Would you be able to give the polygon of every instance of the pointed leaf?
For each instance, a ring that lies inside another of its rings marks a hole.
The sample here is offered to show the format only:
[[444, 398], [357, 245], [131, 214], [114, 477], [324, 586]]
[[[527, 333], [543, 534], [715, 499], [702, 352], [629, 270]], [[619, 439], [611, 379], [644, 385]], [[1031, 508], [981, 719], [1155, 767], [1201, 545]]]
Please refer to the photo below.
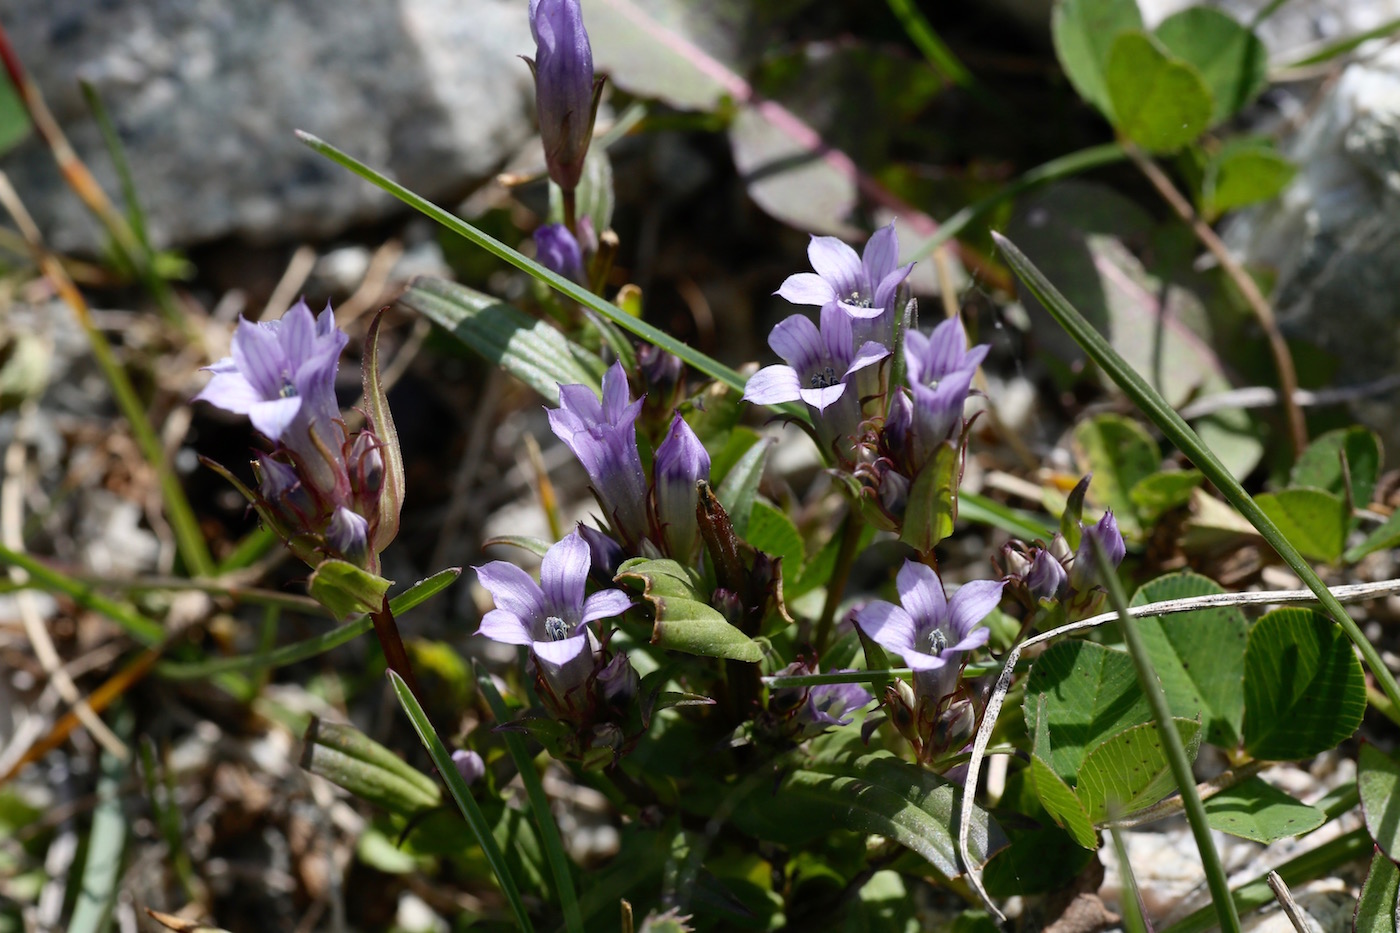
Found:
[[1087, 849], [1098, 849], [1099, 839], [1084, 805], [1064, 780], [1038, 754], [1031, 757], [1030, 774], [1037, 795], [1041, 803], [1059, 826], [1065, 829], [1077, 844]]
[[687, 571], [675, 560], [635, 558], [624, 563], [615, 578], [619, 582], [640, 590], [653, 607], [655, 618], [651, 643], [664, 648], [694, 654], [756, 663], [764, 657], [762, 647], [729, 622], [722, 614], [710, 606]]
[[930, 460], [922, 469], [911, 486], [899, 540], [923, 553], [928, 553], [941, 541], [952, 533], [957, 516], [957, 489], [961, 472], [960, 453], [953, 443], [949, 442], [939, 446]]
[[[1116, 815], [1127, 815], [1155, 804], [1176, 790], [1176, 785], [1162, 740], [1156, 725], [1150, 723], [1132, 727], [1114, 735], [1094, 748], [1085, 758], [1075, 792], [1093, 821], [1097, 823]], [[1189, 759], [1194, 760], [1200, 744], [1201, 732], [1199, 724], [1192, 720], [1173, 718]]]
[[1258, 777], [1253, 777], [1205, 799], [1203, 803], [1210, 827], [1236, 836], [1265, 844], [1284, 838], [1298, 836], [1321, 826], [1326, 821], [1326, 814], [1318, 808], [1301, 802]]
[[1127, 653], [1084, 641], [1065, 641], [1054, 644], [1035, 661], [1026, 682], [1024, 712], [1028, 731], [1034, 736], [1041, 729], [1041, 715], [1051, 749], [1046, 761], [1065, 781], [1074, 781], [1089, 750], [1106, 738], [1129, 726], [1151, 721], [1150, 707], [1138, 684], [1135, 670]]
[[1374, 552], [1400, 546], [1400, 509], [1396, 509], [1387, 520], [1377, 527], [1359, 544], [1345, 552], [1344, 560], [1349, 563], [1354, 563]]
[[716, 491], [716, 495], [728, 514], [736, 532], [741, 538], [745, 535], [760, 481], [773, 445], [770, 441], [761, 440], [748, 448], [735, 464], [726, 473], [723, 481]]
[[1357, 781], [1365, 823], [1372, 838], [1386, 855], [1393, 859], [1400, 854], [1400, 763], [1371, 744], [1363, 743], [1359, 752]]
[[805, 552], [803, 539], [791, 519], [783, 512], [762, 500], [758, 500], [754, 504], [746, 537], [747, 542], [759, 551], [783, 559], [782, 572], [785, 579], [800, 577], [804, 562]]
[[441, 801], [441, 792], [433, 780], [412, 768], [396, 754], [349, 725], [325, 722], [313, 717], [304, 739], [301, 767], [328, 780], [364, 800], [400, 816], [411, 817], [423, 810], [438, 806]]
[[1353, 920], [1353, 933], [1395, 933], [1400, 927], [1400, 910], [1397, 906], [1397, 899], [1400, 895], [1400, 868], [1378, 848], [1373, 855], [1371, 865], [1362, 887]]
[[1244, 694], [1245, 698], [1244, 749], [1255, 758], [1266, 760], [1291, 760], [1305, 758], [1332, 748], [1352, 735], [1360, 724], [1366, 705], [1365, 679], [1360, 664], [1346, 636], [1324, 616], [1311, 609], [1281, 608], [1266, 614], [1256, 622], [1249, 635], [1245, 661]]
[[369, 425], [381, 443], [380, 453], [384, 462], [384, 477], [379, 506], [379, 521], [372, 544], [375, 553], [382, 552], [397, 534], [405, 490], [404, 467], [397, 433], [382, 382], [379, 352], [379, 335], [383, 314], [382, 310], [375, 315], [366, 337], [366, 346], [362, 369], [363, 393]]

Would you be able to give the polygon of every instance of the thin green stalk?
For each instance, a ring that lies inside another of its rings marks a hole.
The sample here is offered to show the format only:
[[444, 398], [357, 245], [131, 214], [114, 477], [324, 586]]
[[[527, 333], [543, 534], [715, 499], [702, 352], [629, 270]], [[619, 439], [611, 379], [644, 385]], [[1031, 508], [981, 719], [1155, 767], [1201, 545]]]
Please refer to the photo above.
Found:
[[1037, 539], [1053, 536], [1055, 529], [1054, 525], [1030, 513], [1014, 509], [981, 495], [959, 491], [958, 496], [958, 518], [1002, 529], [1029, 542]]
[[1183, 807], [1198, 849], [1221, 929], [1225, 933], [1240, 933], [1240, 921], [1230, 894], [1228, 877], [1213, 842], [1207, 818], [1184, 747], [1172, 716], [1168, 700], [1155, 672], [1145, 644], [1127, 607], [1127, 597], [1115, 568], [1097, 538], [1090, 536], [1100, 578], [1106, 587], [1110, 603], [1118, 613], [1120, 629], [1137, 673], [1138, 679], [1152, 709], [1158, 733], [1183, 802]]
[[1396, 707], [1400, 707], [1400, 686], [1369, 640], [1308, 563], [1221, 462], [1169, 404], [1110, 345], [1027, 258], [1005, 237], [993, 235], [1015, 273], [1058, 323], [1158, 427], [1171, 443], [1184, 453], [1229, 502], [1242, 514], [1316, 597], [1321, 606], [1343, 630], [1361, 654], [1385, 694]]
[[97, 593], [90, 587], [36, 560], [29, 555], [14, 551], [0, 544], [0, 565], [12, 565], [22, 568], [40, 588], [49, 592], [64, 594], [84, 608], [105, 616], [115, 622], [137, 641], [148, 647], [158, 645], [164, 640], [165, 630], [160, 624], [146, 617], [130, 607], [120, 604]]
[[970, 88], [976, 84], [975, 78], [937, 34], [922, 13], [911, 0], [887, 0], [890, 9], [898, 19], [908, 35], [936, 72], [950, 82], [961, 87]]
[[[128, 826], [121, 800], [121, 790], [125, 776], [125, 765], [111, 754], [104, 751], [101, 757], [101, 772], [97, 784], [97, 804], [94, 810], [80, 882], [77, 886], [77, 897], [67, 929], [72, 933], [102, 933], [109, 925], [122, 873], [122, 857], [128, 833]], [[130, 717], [122, 717], [128, 721], [125, 733], [130, 731]]]
[[1289, 1], [1287, 0], [1270, 0], [1270, 2], [1259, 10], [1249, 22], [1248, 27], [1250, 30], [1254, 30], [1269, 18]]
[[1072, 176], [1092, 169], [1124, 160], [1127, 153], [1119, 143], [1109, 143], [1087, 148], [1052, 160], [1029, 170], [994, 193], [959, 210], [942, 223], [934, 234], [917, 245], [901, 258], [905, 262], [924, 259], [932, 254], [936, 249], [957, 236], [969, 225], [1004, 202], [1045, 183]]
[[1137, 884], [1121, 833], [1116, 827], [1110, 827], [1110, 834], [1119, 870], [1122, 894], [1120, 898], [1124, 929], [1128, 933], [1149, 933]]
[[[1275, 869], [1287, 884], [1294, 886], [1329, 875], [1341, 866], [1361, 858], [1370, 856], [1373, 851], [1373, 842], [1363, 826], [1292, 859]], [[1233, 892], [1233, 903], [1238, 910], [1246, 913], [1274, 902], [1275, 897], [1265, 874], [1242, 885]], [[1211, 906], [1207, 905], [1165, 928], [1157, 933], [1204, 933], [1212, 928], [1215, 912]]]
[[1289, 68], [1302, 68], [1322, 63], [1351, 51], [1371, 40], [1389, 37], [1400, 28], [1400, 18], [1394, 18], [1361, 33], [1330, 44], [1315, 53], [1290, 64]]
[[406, 683], [391, 669], [387, 673], [397, 697], [463, 816], [471, 829], [507, 900], [520, 930], [530, 933], [533, 928], [512, 874], [497, 844], [488, 822], [431, 723]]
[[[572, 876], [571, 862], [565, 850], [539, 775], [521, 734], [504, 730], [497, 733], [503, 739], [520, 775], [540, 836], [540, 841], [554, 877], [556, 890], [564, 916], [565, 928], [571, 933], [583, 933], [584, 922]], [[502, 725], [510, 721], [510, 712], [489, 676], [477, 670], [478, 687], [488, 704], [498, 724]]]

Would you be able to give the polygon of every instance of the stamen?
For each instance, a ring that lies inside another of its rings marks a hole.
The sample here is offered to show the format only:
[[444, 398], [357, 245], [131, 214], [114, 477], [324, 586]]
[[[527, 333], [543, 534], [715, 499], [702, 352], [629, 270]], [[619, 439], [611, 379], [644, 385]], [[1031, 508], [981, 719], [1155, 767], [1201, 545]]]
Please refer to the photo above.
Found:
[[544, 626], [547, 637], [552, 641], [560, 641], [569, 637], [568, 628], [564, 620], [557, 616], [550, 616], [545, 619]]
[[872, 307], [872, 302], [870, 298], [862, 296], [861, 291], [858, 289], [852, 291], [845, 302], [856, 307], [867, 308]]
[[833, 367], [827, 366], [813, 373], [809, 378], [810, 387], [816, 389], [827, 388], [838, 384], [839, 380]]
[[298, 393], [295, 385], [289, 377], [284, 375], [282, 380], [282, 384], [278, 393], [280, 398], [285, 398], [296, 397]]
[[934, 628], [929, 633], [927, 637], [930, 644], [930, 649], [929, 653], [935, 656], [940, 656], [947, 646], [947, 638], [944, 632], [938, 628]]

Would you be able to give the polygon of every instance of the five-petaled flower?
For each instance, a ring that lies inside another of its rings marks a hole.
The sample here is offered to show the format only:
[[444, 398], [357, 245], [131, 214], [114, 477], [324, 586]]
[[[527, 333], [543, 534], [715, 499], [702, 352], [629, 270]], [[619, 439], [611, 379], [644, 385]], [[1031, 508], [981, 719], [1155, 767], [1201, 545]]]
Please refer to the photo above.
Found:
[[972, 581], [959, 588], [950, 599], [946, 598], [941, 581], [932, 569], [922, 564], [907, 560], [895, 578], [901, 605], [881, 600], [872, 601], [855, 612], [855, 622], [866, 635], [886, 650], [899, 655], [914, 672], [915, 693], [923, 702], [935, 704], [955, 692], [964, 655], [988, 642], [989, 630], [980, 624], [1000, 601], [1004, 583], [1000, 581]]
[[631, 599], [620, 589], [607, 589], [585, 596], [585, 584], [591, 567], [591, 551], [576, 530], [551, 547], [544, 555], [538, 584], [521, 568], [503, 561], [492, 561], [475, 569], [480, 583], [492, 594], [496, 607], [485, 614], [478, 633], [498, 642], [529, 647], [538, 672], [561, 708], [572, 705], [570, 694], [580, 689], [595, 672], [595, 652], [599, 645], [587, 623], [619, 615], [631, 607]]
[[961, 426], [963, 409], [976, 371], [990, 348], [985, 343], [968, 349], [966, 335], [960, 318], [954, 317], [943, 321], [927, 336], [913, 329], [906, 333], [904, 348], [909, 395], [897, 391], [892, 399], [887, 424], [888, 446], [901, 451], [900, 458], [911, 472], [917, 472], [932, 456], [938, 446], [948, 440], [954, 428]]
[[793, 274], [783, 282], [777, 294], [792, 303], [802, 305], [838, 305], [855, 320], [856, 339], [863, 342], [871, 339], [889, 348], [892, 342], [896, 297], [900, 286], [908, 276], [913, 264], [899, 265], [897, 238], [893, 222], [870, 236], [862, 256], [841, 240], [831, 236], [813, 236], [807, 252], [814, 272]]

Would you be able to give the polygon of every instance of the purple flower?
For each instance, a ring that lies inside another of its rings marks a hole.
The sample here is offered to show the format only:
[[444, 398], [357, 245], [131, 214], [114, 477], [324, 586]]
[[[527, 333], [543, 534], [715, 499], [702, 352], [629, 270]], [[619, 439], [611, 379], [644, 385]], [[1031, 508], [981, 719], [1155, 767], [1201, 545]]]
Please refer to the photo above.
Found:
[[856, 611], [855, 622], [865, 634], [888, 651], [899, 655], [914, 672], [915, 694], [926, 703], [935, 703], [954, 692], [962, 668], [961, 656], [987, 642], [990, 630], [978, 624], [999, 604], [1004, 584], [999, 581], [973, 581], [962, 586], [950, 600], [946, 599], [941, 581], [934, 571], [925, 565], [906, 560], [895, 580], [902, 605], [876, 600]]
[[634, 551], [647, 530], [647, 482], [637, 448], [635, 423], [642, 404], [640, 400], [631, 403], [626, 375], [620, 363], [615, 364], [603, 376], [601, 402], [591, 389], [582, 385], [560, 386], [560, 408], [548, 411], [552, 430], [571, 450], [584, 467], [610, 524], [630, 550]]
[[578, 0], [530, 0], [529, 15], [531, 28], [537, 47], [535, 60], [530, 63], [535, 76], [537, 112], [549, 175], [562, 190], [571, 191], [577, 186], [591, 139], [596, 109], [597, 90], [590, 45]]
[[653, 469], [653, 491], [656, 522], [668, 554], [683, 564], [689, 563], [697, 542], [698, 530], [696, 511], [698, 496], [696, 482], [709, 479], [711, 461], [708, 453], [692, 429], [677, 412], [674, 417], [669, 432], [656, 451]]
[[1112, 565], [1117, 568], [1126, 554], [1126, 546], [1111, 510], [1106, 512], [1095, 525], [1085, 528], [1069, 572], [1070, 586], [1077, 591], [1084, 591], [1090, 588], [1098, 574], [1097, 559], [1093, 552], [1093, 540], [1097, 540], [1106, 553]]
[[255, 428], [273, 441], [281, 442], [292, 452], [320, 490], [346, 492], [340, 485], [344, 476], [342, 456], [343, 432], [337, 424], [339, 412], [334, 393], [334, 382], [340, 354], [349, 337], [336, 327], [329, 305], [317, 318], [301, 300], [279, 320], [256, 323], [240, 320], [232, 340], [232, 355], [206, 367], [215, 375], [196, 397], [230, 412], [248, 415]]
[[905, 361], [913, 402], [909, 413], [909, 457], [914, 465], [926, 463], [936, 447], [947, 439], [952, 428], [960, 422], [975, 371], [990, 350], [987, 344], [967, 349], [966, 334], [959, 318], [953, 317], [939, 324], [928, 337], [913, 329], [905, 335]]
[[897, 238], [893, 222], [872, 235], [865, 246], [863, 256], [858, 256], [851, 247], [835, 237], [814, 236], [809, 243], [808, 254], [815, 273], [796, 273], [788, 277], [776, 293], [785, 299], [798, 305], [838, 305], [856, 320], [857, 339], [873, 340], [887, 346], [892, 343], [896, 297], [900, 286], [908, 276], [913, 264], [899, 265]]
[[546, 224], [535, 229], [533, 236], [538, 260], [545, 267], [567, 278], [577, 281], [581, 280], [584, 272], [582, 252], [578, 241], [563, 224]]
[[497, 606], [484, 616], [478, 633], [501, 643], [529, 646], [538, 670], [557, 700], [562, 702], [593, 673], [596, 642], [586, 623], [622, 614], [632, 603], [622, 590], [608, 588], [585, 598], [585, 583], [592, 562], [589, 547], [575, 531], [551, 547], [543, 558], [539, 585], [522, 569], [503, 561], [493, 561], [475, 569], [482, 585], [490, 592]]
[[827, 728], [848, 725], [854, 720], [847, 714], [855, 712], [874, 701], [874, 696], [857, 683], [816, 685], [811, 688], [803, 705], [797, 712], [797, 721], [801, 724], [803, 737], [815, 736]]
[[1067, 595], [1069, 588], [1069, 577], [1062, 563], [1046, 548], [1036, 548], [1023, 578], [1025, 586], [1036, 600], [1061, 600]]
[[346, 560], [363, 566], [369, 553], [369, 523], [364, 517], [343, 506], [338, 506], [335, 510], [325, 531], [325, 541]]
[[459, 774], [466, 784], [470, 785], [483, 776], [485, 772], [485, 762], [476, 751], [458, 749], [452, 752], [452, 760]]

